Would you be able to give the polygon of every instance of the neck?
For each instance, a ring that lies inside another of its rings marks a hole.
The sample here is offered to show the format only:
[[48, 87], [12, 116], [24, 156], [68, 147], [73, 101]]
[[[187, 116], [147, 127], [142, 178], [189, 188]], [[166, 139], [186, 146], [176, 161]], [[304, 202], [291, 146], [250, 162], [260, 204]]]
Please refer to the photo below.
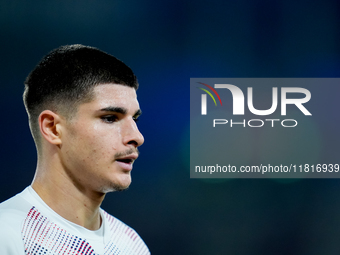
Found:
[[32, 187], [48, 206], [62, 217], [74, 223], [84, 227], [90, 230], [96, 230], [100, 228], [101, 224], [101, 220], [99, 208], [105, 196], [104, 193], [90, 191], [81, 187], [77, 187], [67, 174], [59, 169], [52, 169], [46, 164], [38, 163], [36, 174], [32, 183]]

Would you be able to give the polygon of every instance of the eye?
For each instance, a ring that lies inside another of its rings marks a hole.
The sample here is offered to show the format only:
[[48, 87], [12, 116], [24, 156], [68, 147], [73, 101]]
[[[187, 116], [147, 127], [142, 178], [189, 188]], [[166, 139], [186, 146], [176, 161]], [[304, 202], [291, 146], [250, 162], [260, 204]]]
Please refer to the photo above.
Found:
[[139, 121], [139, 117], [133, 117], [133, 119], [136, 123], [137, 122]]
[[101, 119], [106, 123], [112, 123], [117, 121], [118, 119], [118, 117], [114, 115], [105, 115], [107, 116], [102, 116]]

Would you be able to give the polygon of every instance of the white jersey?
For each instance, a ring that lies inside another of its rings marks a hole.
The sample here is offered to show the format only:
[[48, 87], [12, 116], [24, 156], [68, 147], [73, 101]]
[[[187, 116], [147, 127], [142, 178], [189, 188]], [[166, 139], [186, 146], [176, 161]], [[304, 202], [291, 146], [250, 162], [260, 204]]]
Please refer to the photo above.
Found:
[[30, 185], [22, 192], [0, 204], [0, 255], [36, 255], [40, 254], [99, 255], [136, 255], [146, 255], [150, 253], [146, 245], [137, 233], [131, 228], [119, 220], [100, 209], [102, 219], [102, 223], [100, 229], [96, 231], [91, 231], [65, 219], [51, 209], [38, 195]]

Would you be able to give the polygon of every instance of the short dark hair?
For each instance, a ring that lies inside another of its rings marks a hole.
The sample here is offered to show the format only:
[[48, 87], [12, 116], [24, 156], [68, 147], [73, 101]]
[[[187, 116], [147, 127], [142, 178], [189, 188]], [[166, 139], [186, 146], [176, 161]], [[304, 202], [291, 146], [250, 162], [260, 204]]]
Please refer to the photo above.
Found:
[[137, 90], [138, 86], [137, 78], [129, 67], [113, 56], [93, 47], [77, 44], [62, 46], [53, 50], [44, 57], [42, 59], [25, 80], [25, 90], [23, 96], [25, 106], [29, 117], [29, 121], [32, 134], [36, 142], [40, 139], [38, 120], [40, 113], [44, 110], [51, 110], [59, 113], [70, 119], [80, 103], [91, 101], [93, 97], [92, 93], [95, 86], [101, 84], [111, 83], [123, 85], [131, 87]]

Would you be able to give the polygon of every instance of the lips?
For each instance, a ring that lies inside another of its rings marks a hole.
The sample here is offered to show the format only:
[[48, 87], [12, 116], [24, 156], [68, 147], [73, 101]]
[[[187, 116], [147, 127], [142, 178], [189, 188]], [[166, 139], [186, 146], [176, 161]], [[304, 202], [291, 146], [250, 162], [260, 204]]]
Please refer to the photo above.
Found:
[[132, 154], [122, 157], [116, 159], [116, 161], [121, 168], [127, 171], [131, 171], [132, 170], [133, 162], [137, 159], [138, 155], [139, 154]]

